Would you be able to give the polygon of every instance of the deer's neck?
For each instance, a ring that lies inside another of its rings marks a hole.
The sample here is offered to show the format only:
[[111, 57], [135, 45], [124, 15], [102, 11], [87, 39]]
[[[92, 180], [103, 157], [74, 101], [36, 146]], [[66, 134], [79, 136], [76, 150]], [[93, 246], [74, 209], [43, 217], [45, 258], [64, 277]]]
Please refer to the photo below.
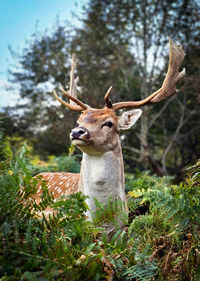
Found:
[[87, 154], [83, 152], [83, 156], [81, 168], [80, 181], [80, 189], [83, 193], [90, 197], [86, 201], [91, 211], [94, 212], [95, 210], [95, 204], [93, 198], [95, 198], [100, 202], [105, 205], [107, 202], [108, 198], [116, 198], [120, 199], [124, 202], [126, 202], [126, 196], [124, 190], [124, 172], [123, 161], [121, 147], [120, 145], [112, 151], [107, 152], [101, 155], [96, 156]]

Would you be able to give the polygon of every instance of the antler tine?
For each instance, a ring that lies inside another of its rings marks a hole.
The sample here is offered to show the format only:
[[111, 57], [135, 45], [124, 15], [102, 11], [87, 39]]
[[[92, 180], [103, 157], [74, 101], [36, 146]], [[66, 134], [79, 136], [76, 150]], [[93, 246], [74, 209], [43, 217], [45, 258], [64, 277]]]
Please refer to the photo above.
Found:
[[179, 69], [184, 58], [185, 54], [183, 50], [181, 45], [176, 44], [169, 38], [170, 49], [169, 54], [169, 64], [167, 74], [164, 80], [162, 87], [158, 90], [145, 99], [140, 101], [121, 102], [114, 104], [113, 105], [113, 110], [116, 111], [122, 108], [127, 108], [140, 107], [149, 104], [157, 103], [176, 93], [176, 83], [186, 74], [185, 69], [184, 69], [180, 72], [179, 73]]
[[108, 90], [104, 97], [104, 99], [108, 108], [112, 108], [112, 103], [110, 99], [109, 98], [110, 93], [112, 89], [112, 85], [111, 85]]
[[74, 97], [62, 88], [60, 86], [59, 90], [71, 100], [81, 107], [83, 109], [81, 110], [86, 110], [87, 108], [87, 106], [78, 99]]
[[159, 93], [151, 100], [151, 103], [156, 103], [176, 93], [176, 83], [185, 76], [186, 72], [185, 68], [180, 72], [179, 73], [179, 69], [183, 60], [185, 56], [185, 53], [182, 48], [182, 45], [178, 45], [176, 44], [169, 38], [170, 47], [169, 60], [169, 64], [167, 74], [164, 81]]
[[[76, 88], [77, 84], [78, 76], [76, 80], [75, 78], [75, 71], [77, 62], [76, 59], [74, 52], [72, 55], [71, 65], [70, 80], [70, 84], [69, 91], [70, 95], [76, 98], [77, 98]], [[75, 105], [76, 105], [74, 101], [70, 100], [70, 104]]]
[[72, 110], [77, 111], [83, 111], [83, 108], [79, 106], [75, 106], [71, 104], [66, 102], [59, 98], [55, 90], [53, 92], [54, 97], [62, 104]]
[[[73, 54], [72, 57], [71, 67], [70, 78], [70, 84], [69, 93], [65, 91], [61, 86], [59, 89], [60, 91], [70, 99], [70, 103], [68, 103], [60, 99], [55, 91], [53, 93], [55, 98], [61, 103], [72, 110], [78, 111], [82, 111], [87, 109], [87, 106], [78, 99], [76, 93], [76, 87], [78, 76], [75, 80], [75, 77], [76, 61], [75, 54]], [[78, 105], [80, 106], [77, 106]]]

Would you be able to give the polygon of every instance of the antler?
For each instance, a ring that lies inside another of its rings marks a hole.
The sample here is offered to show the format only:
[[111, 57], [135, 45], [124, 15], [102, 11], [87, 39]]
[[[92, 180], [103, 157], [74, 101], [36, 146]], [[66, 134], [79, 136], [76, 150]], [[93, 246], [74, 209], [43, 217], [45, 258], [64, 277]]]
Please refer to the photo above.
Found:
[[[108, 91], [106, 95], [105, 94], [105, 99], [108, 107], [111, 108], [115, 111], [116, 111], [122, 108], [127, 108], [140, 107], [149, 104], [157, 103], [176, 93], [176, 84], [185, 74], [185, 67], [180, 73], [179, 70], [180, 66], [184, 58], [185, 54], [183, 50], [181, 45], [179, 45], [175, 44], [169, 37], [170, 50], [169, 51], [169, 62], [167, 74], [163, 83], [162, 87], [158, 90], [145, 99], [140, 101], [134, 101], [122, 102], [116, 103], [112, 105], [110, 100], [109, 100], [110, 88]], [[109, 103], [109, 107], [108, 105], [108, 101]]]
[[110, 86], [107, 92], [104, 97], [104, 99], [106, 103], [108, 108], [112, 108], [112, 103], [110, 99], [109, 100], [109, 95], [112, 89], [112, 86]]
[[75, 54], [73, 54], [72, 57], [71, 69], [70, 78], [70, 86], [69, 93], [65, 91], [61, 86], [59, 89], [60, 91], [70, 99], [70, 103], [68, 103], [59, 98], [55, 90], [53, 92], [55, 98], [61, 103], [72, 110], [77, 111], [82, 111], [87, 109], [87, 106], [78, 99], [76, 93], [76, 86], [78, 78], [78, 76], [75, 80], [75, 77], [76, 61]]

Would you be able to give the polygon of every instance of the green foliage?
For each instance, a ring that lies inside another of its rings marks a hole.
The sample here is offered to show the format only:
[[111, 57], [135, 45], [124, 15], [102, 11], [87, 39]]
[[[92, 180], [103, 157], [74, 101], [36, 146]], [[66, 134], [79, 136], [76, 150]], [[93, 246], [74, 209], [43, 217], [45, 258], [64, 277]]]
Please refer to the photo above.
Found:
[[0, 160], [4, 160], [8, 158], [12, 158], [12, 151], [10, 147], [10, 144], [7, 138], [5, 137], [4, 132], [5, 131], [3, 127], [4, 121], [3, 123], [3, 119], [0, 115]]
[[138, 180], [134, 181], [132, 185], [135, 189], [128, 194], [133, 198], [136, 198], [137, 204], [141, 205], [147, 203], [145, 202], [150, 202], [150, 207], [151, 212], [156, 213], [160, 213], [161, 215], [165, 215], [166, 219], [170, 219], [173, 217], [174, 221], [179, 222], [179, 227], [181, 226], [185, 227], [196, 223], [199, 224], [200, 201], [199, 178], [199, 161], [197, 164], [191, 168], [190, 168], [192, 172], [187, 179], [185, 183], [181, 183], [177, 186], [178, 185], [173, 185], [169, 186], [170, 177], [156, 178], [155, 176], [151, 177], [146, 174]]
[[126, 174], [126, 190], [127, 192], [131, 190], [142, 189], [154, 188], [156, 186], [160, 186], [160, 187], [164, 186], [168, 186], [171, 182], [173, 178], [174, 177], [167, 176], [163, 177], [159, 177], [150, 175], [150, 172], [144, 172], [136, 171], [135, 175], [130, 174]]
[[[62, 280], [68, 280], [72, 275], [73, 267], [71, 267], [76, 261], [81, 254], [84, 247], [92, 241], [92, 233], [89, 232], [89, 224], [85, 219], [86, 204], [84, 198], [81, 194], [71, 195], [68, 200], [54, 203], [51, 197], [45, 188], [44, 182], [43, 191], [42, 202], [37, 206], [30, 196], [36, 191], [37, 180], [31, 177], [32, 172], [25, 157], [26, 149], [24, 148], [20, 154], [12, 161], [9, 164], [1, 174], [0, 181], [0, 199], [1, 203], [0, 208], [0, 219], [1, 223], [0, 234], [1, 238], [0, 243], [1, 258], [0, 275], [7, 276], [7, 280], [16, 280], [26, 278], [29, 280], [43, 280], [43, 275], [48, 280], [67, 275]], [[57, 214], [51, 217], [47, 220], [44, 216], [38, 218], [38, 213], [43, 211], [49, 204], [57, 210]], [[64, 274], [68, 267], [71, 268], [67, 274]], [[58, 272], [60, 269], [63, 273]]]
[[[85, 201], [85, 197], [81, 193], [73, 194], [67, 199], [63, 198], [54, 203], [52, 196], [48, 194], [44, 181], [43, 184], [43, 193], [41, 197], [42, 201], [37, 206], [31, 196], [36, 192], [37, 180], [31, 176], [33, 167], [25, 156], [28, 152], [25, 146], [22, 151], [11, 160], [6, 163], [3, 167], [0, 178], [0, 262], [0, 275], [3, 280], [101, 280], [109, 279], [123, 280], [130, 280], [130, 274], [137, 274], [139, 280], [144, 280], [145, 276], [154, 275], [155, 270], [150, 272], [146, 269], [152, 267], [145, 254], [137, 263], [137, 256], [141, 255], [131, 244], [131, 239], [127, 236], [127, 232], [119, 230], [109, 239], [104, 231], [102, 234], [102, 228], [97, 228], [90, 222], [86, 220], [85, 215], [87, 208]], [[49, 205], [57, 211], [47, 219], [42, 213], [48, 205]], [[116, 206], [110, 206], [106, 212], [111, 218], [111, 213]]]
[[69, 148], [69, 156], [72, 156], [74, 154], [75, 150], [75, 146], [71, 143], [70, 147]]
[[[129, 280], [142, 281], [161, 280], [174, 281], [198, 280], [199, 276], [200, 230], [200, 195], [199, 191], [200, 177], [200, 162], [188, 169], [188, 175], [185, 182], [178, 185], [170, 185], [171, 178], [158, 178], [147, 173], [137, 175], [137, 177], [127, 176], [126, 186], [128, 190], [129, 224], [124, 213], [124, 206], [117, 201], [109, 199], [107, 206], [103, 206], [96, 200], [97, 213], [93, 215], [94, 223], [87, 220], [85, 214], [88, 208], [84, 196], [80, 193], [70, 195], [67, 199], [63, 197], [55, 202], [47, 190], [45, 182], [41, 183], [43, 192], [40, 204], [36, 204], [31, 196], [36, 192], [37, 180], [31, 177], [35, 169], [27, 157], [27, 148], [25, 145], [20, 153], [5, 161], [1, 161], [0, 190], [0, 274], [1, 280], [99, 280]], [[42, 213], [49, 206], [57, 211], [47, 219]], [[110, 236], [105, 227], [109, 223], [116, 227]], [[120, 214], [122, 222], [128, 225], [121, 230], [119, 222], [116, 218]]]
[[119, 229], [121, 223], [122, 225], [122, 222], [125, 226], [128, 222], [128, 218], [127, 215], [125, 211], [126, 207], [124, 203], [119, 200], [115, 199], [114, 201], [112, 197], [108, 198], [106, 206], [102, 205], [96, 198], [94, 198], [96, 209], [95, 213], [93, 214], [92, 215], [94, 224], [97, 225], [104, 224], [102, 225], [108, 224], [115, 225], [116, 229]]
[[[32, 163], [35, 164], [35, 169], [34, 173], [49, 172], [71, 172], [78, 173], [80, 170], [80, 163], [77, 161], [75, 156], [60, 155], [62, 156], [54, 157], [55, 156], [49, 158], [51, 159], [47, 162], [42, 161], [42, 163], [40, 163], [40, 160], [38, 161], [33, 160]], [[41, 165], [36, 165], [39, 164]]]
[[159, 258], [159, 267], [162, 272], [160, 274], [169, 280], [192, 280], [198, 275], [200, 240], [200, 164], [199, 160], [196, 164], [188, 169], [188, 176], [184, 182], [177, 185], [169, 185], [169, 178], [159, 178], [149, 176], [148, 174], [140, 175], [140, 179], [131, 182], [129, 176], [128, 183], [128, 187], [133, 186], [133, 190], [129, 192], [128, 202], [131, 213], [132, 221], [129, 227], [128, 232], [138, 244], [139, 249], [143, 249], [143, 245], [150, 244], [150, 252], [154, 258]]
[[80, 163], [76, 161], [76, 158], [72, 156], [68, 156], [68, 157], [65, 155], [62, 156], [54, 158], [53, 161], [56, 165], [56, 167], [54, 171], [65, 171], [77, 173], [80, 171]]

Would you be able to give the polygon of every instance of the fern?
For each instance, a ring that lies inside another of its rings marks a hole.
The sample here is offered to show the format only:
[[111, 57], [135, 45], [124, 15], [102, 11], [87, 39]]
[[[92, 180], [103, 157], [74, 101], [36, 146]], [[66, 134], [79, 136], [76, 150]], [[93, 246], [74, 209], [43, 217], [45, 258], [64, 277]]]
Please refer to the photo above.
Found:
[[[47, 190], [45, 180], [42, 184], [43, 193], [41, 202], [38, 206], [31, 198], [36, 191], [37, 180], [31, 176], [35, 173], [35, 169], [26, 156], [28, 152], [25, 145], [20, 153], [1, 162], [0, 193], [0, 280], [82, 280], [141, 280], [176, 280], [183, 280], [182, 276], [188, 280], [199, 280], [199, 270], [198, 266], [200, 247], [200, 224], [199, 219], [200, 215], [199, 172], [199, 162], [188, 170], [188, 176], [185, 182], [179, 185], [169, 185], [170, 179], [153, 177], [146, 173], [138, 177], [128, 176], [126, 184], [129, 190], [128, 201], [130, 212], [130, 219], [128, 224], [123, 204], [117, 200], [109, 199], [107, 205], [103, 206], [96, 200], [97, 213], [93, 223], [86, 220], [85, 212], [88, 208], [85, 201], [86, 197], [79, 193], [73, 194], [67, 198], [63, 197], [55, 203]], [[38, 212], [42, 214], [48, 204], [57, 211], [47, 219], [44, 215], [38, 216]], [[102, 226], [115, 223], [115, 230], [109, 238]], [[128, 225], [122, 230], [117, 219], [119, 215], [122, 222]]]
[[[176, 280], [182, 280], [179, 274], [186, 276], [189, 281], [198, 271], [198, 262], [194, 262], [197, 258], [200, 245], [199, 232], [200, 234], [200, 206], [199, 161], [197, 164], [188, 169], [188, 176], [185, 182], [181, 183], [178, 185], [166, 185], [164, 180], [163, 184], [159, 184], [163, 181], [159, 179], [152, 185], [147, 183], [147, 175], [144, 175], [145, 180], [140, 180], [140, 183], [144, 182], [144, 186], [132, 184], [136, 188], [129, 192], [129, 203], [131, 206], [131, 210], [136, 213], [136, 211], [141, 206], [148, 203], [149, 209], [147, 213], [143, 215], [133, 216], [133, 220], [130, 225], [128, 233], [132, 238], [133, 240], [138, 242], [137, 248], [142, 250], [145, 244], [148, 242], [154, 250], [152, 256], [160, 258], [159, 254], [161, 253], [164, 266], [160, 260], [159, 266], [163, 269], [163, 274], [170, 277], [166, 280], [171, 280], [174, 278], [172, 274], [176, 271], [178, 276]], [[180, 271], [177, 270], [176, 264], [179, 265]], [[190, 270], [186, 272], [185, 268], [190, 268]], [[163, 252], [166, 247], [166, 254]]]

